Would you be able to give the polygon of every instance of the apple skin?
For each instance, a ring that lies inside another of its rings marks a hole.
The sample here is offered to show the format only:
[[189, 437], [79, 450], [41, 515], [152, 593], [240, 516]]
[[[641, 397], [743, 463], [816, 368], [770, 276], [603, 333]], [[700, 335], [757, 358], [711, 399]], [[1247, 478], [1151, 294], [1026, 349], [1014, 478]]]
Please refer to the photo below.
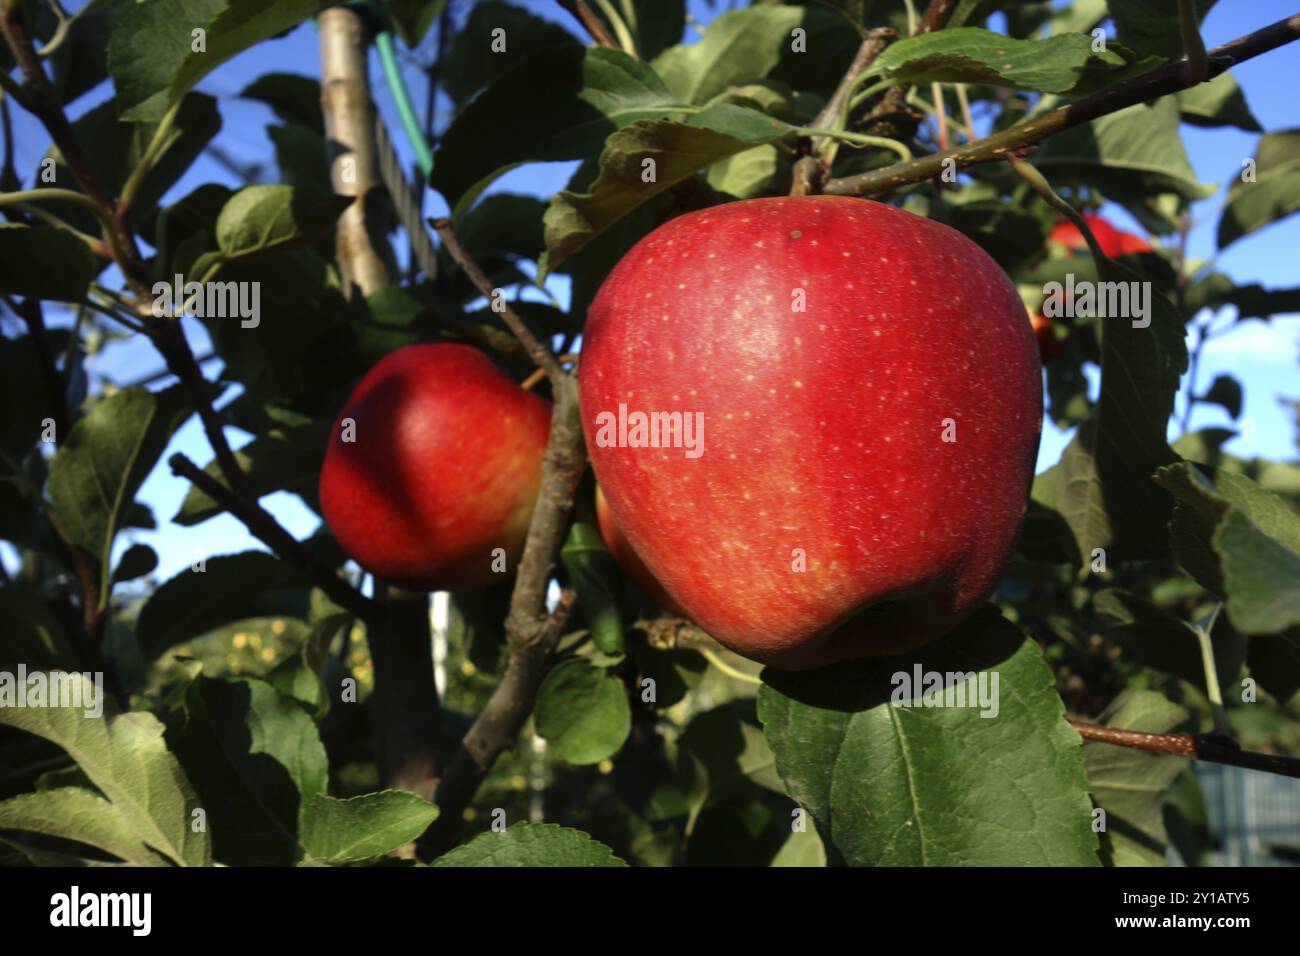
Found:
[[[745, 200], [682, 215], [642, 239], [612, 271], [589, 309], [579, 374], [582, 419], [592, 464], [615, 520], [647, 568], [692, 620], [738, 654], [784, 669], [808, 669], [844, 659], [898, 653], [937, 639], [983, 603], [998, 583], [1026, 507], [1042, 419], [1041, 367], [1033, 331], [1014, 285], [986, 253], [950, 227], [877, 203], [843, 196]], [[687, 459], [683, 449], [603, 445], [597, 416], [622, 404], [631, 410], [704, 413], [703, 455]], [[956, 423], [956, 442], [942, 442], [946, 419]], [[805, 290], [807, 311], [794, 311], [796, 288]], [[807, 570], [797, 571], [795, 549], [804, 549]]]
[[[339, 414], [327, 448], [320, 478], [319, 497], [325, 521], [343, 549], [366, 570], [400, 587], [420, 591], [480, 588], [501, 579], [492, 569], [492, 550], [504, 547], [510, 570], [521, 553], [538, 491], [551, 414], [550, 403], [522, 389], [477, 349], [457, 343], [409, 345], [388, 355], [363, 378]], [[355, 442], [342, 441], [343, 420], [355, 420]]]
[[599, 531], [606, 548], [626, 575], [653, 601], [661, 607], [680, 617], [688, 617], [686, 613], [664, 589], [629, 544], [614, 518], [602, 490], [597, 485], [595, 495], [595, 509]]
[[[1083, 212], [1082, 217], [1092, 232], [1104, 254], [1113, 258], [1133, 253], [1153, 251], [1151, 245], [1139, 235], [1118, 229], [1100, 214]], [[1078, 227], [1072, 222], [1067, 221], [1056, 224], [1050, 235], [1050, 239], [1066, 248], [1068, 254], [1078, 251], [1087, 251], [1087, 243]]]

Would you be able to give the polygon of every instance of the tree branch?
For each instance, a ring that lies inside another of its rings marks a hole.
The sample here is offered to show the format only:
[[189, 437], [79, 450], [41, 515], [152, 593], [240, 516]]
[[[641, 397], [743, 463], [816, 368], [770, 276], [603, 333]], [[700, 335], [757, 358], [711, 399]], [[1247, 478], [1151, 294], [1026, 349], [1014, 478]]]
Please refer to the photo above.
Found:
[[[539, 368], [543, 369], [554, 388], [568, 378], [551, 350], [541, 343], [526, 326], [521, 317], [502, 300], [503, 309], [501, 314], [506, 324]], [[493, 304], [495, 291], [489, 279], [460, 243], [453, 230], [449, 218], [439, 218], [430, 221], [442, 240], [444, 247], [479, 291]]]
[[[533, 708], [538, 689], [546, 673], [574, 602], [573, 592], [565, 591], [553, 613], [546, 613], [546, 596], [552, 573], [572, 512], [575, 496], [587, 463], [575, 379], [562, 369], [556, 357], [532, 335], [517, 314], [507, 307], [504, 320], [551, 381], [554, 403], [547, 449], [543, 460], [541, 485], [517, 573], [506, 623], [507, 660], [502, 679], [461, 742], [434, 794], [441, 814], [421, 841], [422, 853], [432, 856], [449, 846], [458, 832], [464, 810], [500, 753], [512, 745]], [[449, 252], [482, 293], [491, 298], [490, 281], [457, 240], [447, 219], [432, 222]]]
[[0, 29], [24, 78], [21, 94], [17, 89], [12, 90], [17, 101], [42, 122], [85, 194], [109, 216], [112, 224], [104, 226], [110, 247], [124, 250], [118, 264], [127, 280], [140, 295], [146, 293], [150, 283], [149, 273], [140, 255], [133, 235], [118, 215], [116, 205], [95, 177], [68, 120], [58, 95], [49, 81], [21, 13], [21, 6], [13, 0], [0, 0]]
[[600, 20], [587, 5], [584, 0], [557, 0], [558, 4], [578, 20], [584, 27], [598, 45], [617, 49], [621, 49], [617, 41], [613, 38]]
[[[879, 27], [868, 31], [836, 89], [812, 124], [814, 128], [841, 129], [848, 111], [847, 102], [854, 91], [859, 76], [868, 69], [887, 45], [897, 38], [897, 31], [890, 27]], [[836, 151], [835, 142], [827, 137], [814, 137], [813, 150], [820, 158], [817, 169], [801, 160], [795, 171], [791, 195], [804, 195], [815, 192], [830, 171]]]
[[185, 478], [242, 522], [252, 534], [265, 544], [279, 557], [306, 570], [315, 584], [334, 602], [368, 623], [382, 621], [386, 615], [385, 609], [340, 577], [333, 570], [320, 565], [306, 547], [289, 533], [258, 503], [238, 495], [199, 467], [183, 453], [176, 453], [167, 460], [173, 474]]
[[[901, 114], [909, 117], [905, 132], [901, 129], [894, 131], [900, 134], [897, 138], [905, 142], [910, 142], [921, 114], [916, 114], [907, 106], [908, 85], [903, 85], [889, 88], [868, 115], [870, 120], [880, 120], [884, 117]], [[931, 0], [911, 36], [916, 36], [945, 28], [957, 5], [957, 0]]]
[[[825, 187], [826, 194], [864, 196], [934, 178], [942, 172], [946, 161], [952, 160], [958, 168], [999, 160], [1035, 145], [1047, 137], [1125, 108], [1185, 89], [1195, 84], [1188, 81], [1183, 62], [1170, 64], [1128, 80], [1039, 117], [1028, 120], [977, 142], [865, 173], [829, 181]], [[1213, 79], [1230, 67], [1300, 38], [1300, 14], [1296, 14], [1216, 48], [1209, 55], [1210, 63], [1206, 79]]]
[[[333, 7], [321, 13], [317, 19], [322, 81], [321, 104], [330, 152], [331, 180], [336, 193], [358, 197], [340, 218], [336, 233], [336, 256], [346, 299], [368, 296], [391, 284], [390, 249], [376, 217], [374, 201], [383, 195], [380, 167], [385, 158], [390, 163], [392, 201], [407, 225], [416, 254], [430, 278], [434, 271], [432, 248], [396, 156], [387, 140], [378, 141], [383, 121], [376, 119], [370, 92], [365, 31], [356, 9]], [[385, 615], [367, 623], [367, 634], [375, 670], [372, 729], [375, 752], [383, 785], [431, 797], [438, 775], [440, 707], [433, 666], [428, 594], [411, 592], [375, 581], [375, 595], [384, 602]], [[400, 857], [414, 856], [413, 844], [394, 852]], [[411, 207], [415, 207], [414, 222], [409, 221]], [[380, 156], [385, 146], [391, 155]]]
[[1158, 753], [1169, 754], [1186, 758], [1259, 770], [1300, 779], [1300, 759], [1240, 749], [1232, 740], [1217, 735], [1197, 734], [1157, 734], [1107, 727], [1071, 718], [1069, 722], [1084, 739]]

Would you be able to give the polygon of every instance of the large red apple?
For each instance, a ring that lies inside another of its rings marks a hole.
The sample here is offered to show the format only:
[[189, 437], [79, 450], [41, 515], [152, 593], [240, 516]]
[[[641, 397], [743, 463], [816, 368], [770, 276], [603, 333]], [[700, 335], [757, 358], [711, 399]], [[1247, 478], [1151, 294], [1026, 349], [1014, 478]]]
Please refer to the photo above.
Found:
[[[581, 413], [593, 466], [617, 523], [649, 570], [695, 622], [737, 653], [784, 668], [809, 668], [841, 659], [901, 652], [942, 635], [983, 602], [998, 582], [1025, 509], [1042, 419], [1041, 370], [1033, 332], [1014, 286], [987, 254], [951, 228], [879, 203], [825, 196], [740, 201], [674, 218], [638, 243], [612, 271], [589, 310], [580, 369]], [[644, 447], [636, 413], [684, 413], [693, 431], [661, 437], [660, 447]]]
[[[1139, 235], [1119, 229], [1099, 214], [1087, 212], [1081, 215], [1104, 254], [1112, 258], [1133, 253], [1152, 251], [1150, 244]], [[1065, 247], [1068, 256], [1074, 252], [1087, 251], [1087, 243], [1082, 233], [1073, 222], [1066, 221], [1056, 224], [1050, 235], [1051, 240]]]
[[538, 490], [551, 413], [549, 403], [519, 387], [478, 350], [462, 344], [411, 345], [389, 354], [364, 377], [341, 411], [328, 445], [320, 478], [319, 496], [325, 521], [343, 549], [365, 569], [399, 586], [414, 590], [454, 590], [485, 586], [494, 580], [502, 564], [494, 561], [494, 549], [503, 549], [509, 571], [521, 553]]

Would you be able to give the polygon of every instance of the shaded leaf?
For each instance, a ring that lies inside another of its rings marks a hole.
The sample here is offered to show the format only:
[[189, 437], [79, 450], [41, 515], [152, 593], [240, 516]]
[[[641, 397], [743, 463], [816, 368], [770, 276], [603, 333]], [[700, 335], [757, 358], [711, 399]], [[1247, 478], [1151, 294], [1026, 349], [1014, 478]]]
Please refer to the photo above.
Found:
[[[1167, 792], [1186, 765], [1181, 758], [1086, 739], [1083, 746], [1088, 779], [1097, 803], [1106, 813], [1106, 822], [1102, 837], [1102, 857], [1111, 866], [1160, 866], [1165, 864], [1166, 834], [1163, 817], [1163, 803]], [[1187, 719], [1188, 713], [1155, 691], [1124, 690], [1095, 721], [1101, 725], [1151, 733], [1168, 733]]]
[[215, 855], [221, 862], [233, 865], [289, 865], [299, 857], [299, 814], [327, 788], [328, 760], [311, 717], [295, 702], [261, 680], [220, 680], [199, 676], [185, 689], [185, 724], [176, 741], [177, 751], [202, 799], [210, 820]]
[[190, 414], [179, 385], [156, 394], [138, 386], [125, 389], [95, 403], [89, 412], [76, 423], [50, 463], [49, 487], [52, 514], [66, 536], [95, 560], [99, 569], [101, 606], [108, 601], [112, 543], [138, 490], [179, 425]]
[[1248, 132], [1263, 132], [1262, 127], [1251, 112], [1241, 88], [1230, 73], [1224, 72], [1208, 82], [1199, 84], [1175, 94], [1183, 121], [1199, 126], [1233, 126]]
[[[758, 145], [774, 142], [791, 131], [787, 125], [746, 108], [723, 104], [690, 116], [685, 123], [666, 121], [641, 121], [608, 137], [600, 159], [600, 173], [589, 193], [581, 194], [565, 190], [554, 196], [545, 217], [547, 253], [538, 273], [543, 276], [641, 204], [703, 168]], [[646, 178], [653, 169], [653, 179]]]
[[[906, 656], [848, 663], [800, 674], [765, 670], [757, 710], [790, 795], [816, 819], [829, 854], [853, 865], [1094, 865], [1097, 861], [1080, 741], [1065, 719], [1052, 674], [1036, 644], [987, 606], [943, 640]], [[908, 693], [897, 675], [909, 676], [920, 671], [967, 675], [964, 685], [974, 697], [975, 674], [998, 675], [997, 717], [982, 718], [979, 706], [899, 706], [890, 699], [919, 705], [923, 686]]]
[[71, 302], [81, 302], [96, 272], [96, 260], [86, 243], [69, 231], [51, 226], [28, 226], [15, 223], [0, 223], [0, 289], [11, 295]]
[[543, 49], [498, 78], [457, 116], [440, 141], [430, 182], [459, 213], [463, 201], [505, 169], [523, 162], [570, 160], [597, 153], [608, 134], [638, 120], [666, 116], [677, 103], [651, 68], [614, 49], [565, 45]]
[[627, 866], [610, 849], [579, 830], [543, 823], [517, 822], [501, 832], [489, 831], [434, 860], [431, 865], [439, 867], [488, 866], [554, 866], [558, 867]]
[[[113, 78], [122, 119], [137, 122], [161, 120], [167, 109], [200, 79], [237, 54], [297, 25], [327, 5], [321, 0], [278, 0], [270, 5], [261, 0], [154, 0], [128, 5], [114, 23], [107, 50], [108, 69]], [[195, 50], [194, 30], [204, 30], [204, 50]]]
[[240, 618], [296, 612], [301, 604], [303, 591], [310, 587], [310, 579], [304, 572], [265, 552], [249, 551], [238, 554], [207, 558], [203, 570], [186, 569], [157, 588], [142, 608], [136, 627], [136, 637], [145, 658], [151, 660], [176, 644]]

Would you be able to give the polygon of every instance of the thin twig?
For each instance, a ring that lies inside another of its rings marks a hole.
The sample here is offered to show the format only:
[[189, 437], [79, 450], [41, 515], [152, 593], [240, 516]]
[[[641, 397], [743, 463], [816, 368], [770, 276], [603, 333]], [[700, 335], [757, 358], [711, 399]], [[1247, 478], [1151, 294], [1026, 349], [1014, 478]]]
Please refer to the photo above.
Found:
[[1288, 757], [1240, 749], [1233, 741], [1216, 735], [1194, 734], [1158, 734], [1108, 727], [1070, 718], [1071, 725], [1085, 739], [1157, 753], [1169, 754], [1185, 758], [1258, 770], [1300, 779], [1300, 758]]
[[557, 0], [558, 3], [581, 23], [596, 43], [602, 46], [620, 49], [619, 43], [612, 37], [604, 25], [583, 0]]
[[[1181, 63], [1173, 63], [1115, 85], [1103, 91], [970, 144], [870, 172], [828, 181], [824, 192], [834, 195], [868, 196], [885, 190], [928, 180], [940, 174], [950, 159], [960, 168], [1000, 160], [1036, 144], [1050, 136], [1125, 108], [1191, 87]], [[1219, 75], [1230, 66], [1260, 55], [1300, 38], [1300, 14], [1296, 14], [1211, 50], [1207, 80]]]
[[[544, 369], [553, 386], [567, 377], [553, 353], [533, 335], [522, 319], [504, 300], [500, 300], [504, 307], [501, 313], [503, 320], [523, 346], [538, 367]], [[494, 289], [490, 280], [461, 244], [455, 234], [449, 219], [441, 218], [429, 221], [439, 235], [446, 250], [474, 285], [489, 301], [495, 308]]]
[[[834, 92], [814, 121], [812, 125], [819, 128], [843, 128], [848, 112], [848, 102], [860, 76], [869, 68], [887, 45], [897, 38], [897, 31], [890, 27], [878, 27], [869, 31], [859, 47], [853, 59]], [[819, 155], [823, 179], [828, 175], [838, 146], [834, 140], [824, 136], [815, 138], [813, 142], [814, 151]], [[791, 195], [802, 195], [809, 191], [810, 176], [806, 170], [803, 174], [796, 177]]]
[[319, 588], [337, 604], [369, 623], [383, 620], [385, 612], [383, 607], [363, 594], [328, 568], [318, 563], [305, 546], [290, 534], [257, 502], [238, 496], [182, 453], [176, 453], [169, 458], [168, 463], [174, 475], [185, 478], [224, 509], [239, 519], [251, 533], [269, 547], [277, 556], [306, 570]]

